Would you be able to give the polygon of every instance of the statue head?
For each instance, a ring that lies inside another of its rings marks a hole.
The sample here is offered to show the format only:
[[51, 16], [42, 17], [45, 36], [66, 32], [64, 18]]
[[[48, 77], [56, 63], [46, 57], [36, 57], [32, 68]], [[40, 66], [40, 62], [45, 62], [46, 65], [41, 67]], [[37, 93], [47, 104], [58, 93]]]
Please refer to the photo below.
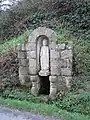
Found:
[[47, 40], [45, 39], [43, 39], [43, 46], [47, 46]]

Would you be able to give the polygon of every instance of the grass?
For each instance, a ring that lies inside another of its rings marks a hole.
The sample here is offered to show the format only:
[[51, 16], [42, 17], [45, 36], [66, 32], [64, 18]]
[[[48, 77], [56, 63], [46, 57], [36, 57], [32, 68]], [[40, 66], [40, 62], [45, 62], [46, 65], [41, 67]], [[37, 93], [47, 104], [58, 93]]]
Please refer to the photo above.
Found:
[[65, 110], [61, 110], [58, 108], [53, 104], [52, 105], [44, 103], [35, 103], [27, 101], [24, 100], [24, 101], [17, 100], [5, 99], [1, 97], [0, 98], [0, 105], [2, 106], [11, 107], [9, 108], [14, 108], [26, 111], [37, 113], [45, 115], [51, 115], [59, 117], [66, 120], [90, 120], [90, 116], [80, 115], [82, 114], [76, 113], [72, 113], [68, 112]]
[[25, 31], [22, 35], [16, 38], [14, 38], [11, 40], [7, 41], [3, 44], [0, 45], [0, 53], [4, 53], [13, 48], [18, 44], [21, 44], [25, 42], [25, 40], [29, 35], [32, 31], [32, 29]]

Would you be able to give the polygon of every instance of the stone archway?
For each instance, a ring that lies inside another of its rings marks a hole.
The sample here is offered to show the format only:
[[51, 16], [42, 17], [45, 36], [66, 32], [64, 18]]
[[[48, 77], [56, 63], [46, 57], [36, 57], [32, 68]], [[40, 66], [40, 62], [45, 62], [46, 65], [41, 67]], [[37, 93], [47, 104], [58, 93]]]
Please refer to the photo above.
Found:
[[49, 41], [51, 42], [55, 42], [56, 44], [57, 40], [57, 34], [52, 30], [48, 28], [44, 27], [40, 27], [36, 29], [35, 29], [31, 34], [28, 39], [28, 43], [33, 43], [31, 42], [35, 43], [36, 42], [38, 37], [43, 35], [47, 37], [48, 37]]
[[[29, 63], [30, 67], [29, 68], [30, 74], [34, 75], [37, 74], [37, 73], [39, 69], [39, 57], [38, 59], [39, 53], [38, 54], [39, 51], [40, 46], [41, 48], [42, 41], [44, 37], [48, 40], [48, 45], [50, 48], [50, 45], [54, 42], [55, 45], [57, 41], [57, 36], [55, 32], [52, 30], [45, 27], [40, 27], [36, 29], [35, 29], [31, 34], [28, 39], [27, 47], [28, 53]], [[34, 63], [33, 68], [32, 67], [32, 63]], [[30, 57], [31, 55], [31, 59]]]
[[[21, 45], [18, 51], [18, 58], [20, 59], [19, 74], [19, 78], [22, 84], [26, 84], [24, 83], [27, 82], [27, 81], [32, 84], [31, 91], [31, 93], [35, 96], [37, 96], [39, 93], [41, 85], [40, 83], [44, 76], [41, 76], [41, 79], [40, 76], [42, 74], [39, 74], [40, 66], [39, 60], [40, 58], [40, 52], [42, 45], [42, 41], [44, 38], [48, 41], [48, 45], [47, 45], [50, 51], [50, 54], [48, 55], [50, 59], [49, 61], [50, 63], [49, 67], [50, 67], [49, 73], [46, 79], [49, 81], [50, 85], [48, 84], [50, 88], [48, 92], [51, 99], [55, 99], [57, 95], [58, 94], [65, 89], [65, 86], [70, 87], [69, 81], [70, 82], [72, 78], [72, 55], [73, 57], [72, 50], [72, 45], [68, 44], [57, 44], [57, 37], [56, 33], [52, 30], [45, 27], [40, 27], [36, 29], [31, 33], [31, 34], [28, 39], [28, 40], [27, 44], [23, 45]], [[44, 82], [43, 84], [45, 85], [46, 83]], [[44, 87], [47, 89], [48, 89], [46, 86]]]
[[[26, 44], [28, 44], [28, 48], [29, 54], [28, 53], [29, 63], [29, 70], [30, 76], [32, 83], [32, 88], [31, 90], [34, 95], [36, 94], [37, 95], [41, 86], [40, 86], [41, 84], [40, 83], [43, 77], [40, 77], [38, 73], [40, 69], [39, 57], [40, 49], [42, 45], [42, 41], [44, 38], [47, 39], [48, 43], [48, 47], [50, 47], [50, 44], [51, 46], [53, 42], [56, 46], [57, 38], [57, 36], [55, 32], [52, 30], [44, 27], [40, 27], [38, 28], [32, 32], [28, 39], [28, 43]], [[49, 82], [51, 81], [49, 81], [49, 77], [48, 75], [47, 84], [47, 86], [48, 84], [50, 88]], [[35, 80], [37, 77], [37, 81], [36, 79], [37, 82], [35, 84]], [[42, 82], [43, 84], [43, 81]]]

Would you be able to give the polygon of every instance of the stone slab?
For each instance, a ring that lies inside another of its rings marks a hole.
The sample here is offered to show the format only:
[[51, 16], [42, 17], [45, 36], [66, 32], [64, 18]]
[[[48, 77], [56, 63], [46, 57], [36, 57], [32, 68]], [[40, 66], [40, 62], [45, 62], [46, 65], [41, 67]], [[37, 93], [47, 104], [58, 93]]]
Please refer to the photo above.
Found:
[[36, 51], [29, 51], [28, 54], [29, 59], [36, 59]]
[[26, 45], [24, 44], [22, 44], [22, 51], [26, 51]]
[[66, 45], [64, 43], [62, 44], [57, 44], [56, 49], [59, 50], [65, 50]]
[[57, 88], [57, 82], [53, 83], [54, 82], [50, 82], [50, 86], [53, 88]]
[[40, 76], [49, 76], [50, 73], [49, 70], [41, 70], [39, 73]]
[[31, 75], [35, 74], [33, 75], [37, 74], [37, 70], [36, 61], [35, 59], [29, 59], [29, 71]]
[[60, 59], [56, 58], [58, 59], [50, 59], [50, 66], [60, 66]]
[[23, 45], [19, 44], [15, 46], [17, 47], [15, 49], [18, 51], [22, 51], [22, 46]]
[[60, 63], [61, 68], [67, 68], [67, 62], [68, 58], [67, 60], [63, 59], [62, 60], [61, 58]]
[[72, 59], [72, 50], [63, 50], [65, 51], [61, 51], [61, 59], [65, 59], [70, 58]]
[[68, 68], [61, 68], [61, 75], [64, 76], [72, 76], [72, 69]]
[[50, 76], [49, 79], [49, 81], [54, 83], [55, 82], [57, 81], [57, 76]]
[[26, 67], [20, 66], [19, 69], [19, 75], [28, 75], [29, 73], [28, 67]]
[[65, 59], [67, 62], [67, 68], [71, 68], [72, 70], [72, 59]]
[[33, 75], [37, 74], [37, 68], [36, 63], [36, 59], [29, 59], [29, 72], [32, 76]]
[[61, 68], [71, 68], [72, 70], [72, 60], [70, 59], [62, 59], [61, 58], [60, 63]]
[[55, 59], [60, 58], [60, 53], [58, 51], [54, 50], [50, 50], [50, 58], [52, 59], [54, 59], [57, 58]]
[[24, 44], [19, 44], [16, 46], [16, 50], [19, 51], [24, 51], [22, 52], [26, 51], [26, 45]]
[[29, 59], [29, 52], [31, 51], [27, 51], [27, 59]]
[[26, 44], [26, 50], [29, 51], [36, 51], [36, 43], [30, 43]]
[[56, 76], [61, 75], [61, 71], [59, 66], [51, 66], [51, 75], [58, 75]]
[[27, 58], [27, 53], [25, 52], [19, 51], [18, 54], [18, 58], [25, 59]]
[[52, 88], [50, 88], [50, 92], [49, 96], [51, 100], [55, 100], [57, 95], [57, 88], [50, 87]]
[[53, 42], [49, 45], [50, 49], [51, 50], [55, 50], [56, 48], [56, 44], [57, 43]]
[[73, 42], [71, 41], [70, 40], [66, 46], [66, 49], [71, 50], [69, 49], [73, 49]]
[[19, 66], [29, 67], [27, 66], [29, 66], [28, 60], [26, 59], [19, 59]]
[[33, 82], [35, 82], [39, 83], [40, 81], [38, 75], [34, 75], [36, 76], [30, 76], [30, 80]]
[[32, 87], [31, 86], [30, 76], [28, 75], [19, 75], [19, 78], [21, 85], [24, 85], [28, 87]]
[[29, 59], [29, 66], [31, 67], [35, 67], [36, 65], [36, 59]]
[[35, 36], [32, 32], [31, 34], [28, 38], [28, 43], [35, 43], [36, 41], [35, 40]]

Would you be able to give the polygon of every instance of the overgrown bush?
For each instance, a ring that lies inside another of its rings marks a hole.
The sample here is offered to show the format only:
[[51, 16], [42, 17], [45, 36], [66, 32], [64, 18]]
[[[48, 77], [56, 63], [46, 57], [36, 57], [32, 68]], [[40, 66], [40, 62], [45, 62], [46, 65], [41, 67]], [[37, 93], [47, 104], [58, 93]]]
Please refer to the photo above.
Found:
[[72, 94], [69, 94], [64, 98], [61, 100], [59, 100], [55, 103], [57, 107], [61, 108], [59, 109], [64, 109], [71, 112], [75, 112], [87, 115], [87, 114], [90, 115], [90, 93], [88, 92], [83, 92], [80, 94], [75, 94], [77, 95], [70, 93]]
[[[17, 5], [13, 7], [12, 6], [10, 10], [0, 12], [0, 40], [4, 41], [3, 40], [11, 38], [16, 36], [22, 34], [22, 32], [26, 30], [27, 28], [31, 28], [31, 27], [35, 28], [39, 26], [46, 26], [52, 28], [57, 26], [61, 27], [61, 26], [66, 28], [70, 30], [75, 36], [79, 38], [80, 37], [85, 38], [83, 39], [89, 41], [90, 37], [90, 29], [89, 31], [90, 26], [89, 21], [90, 23], [89, 16], [89, 12], [90, 0], [80, 0], [82, 1], [76, 0], [52, 0], [54, 1], [50, 0], [33, 0], [27, 1], [29, 0], [22, 0], [24, 1], [19, 1], [18, 5]], [[58, 25], [55, 24], [57, 21]]]
[[87, 86], [88, 88], [88, 83], [90, 86], [89, 80], [90, 82], [90, 76], [73, 76], [73, 78], [71, 82], [71, 86], [70, 91], [76, 93], [81, 93], [82, 91], [86, 91], [87, 90], [88, 92]]

